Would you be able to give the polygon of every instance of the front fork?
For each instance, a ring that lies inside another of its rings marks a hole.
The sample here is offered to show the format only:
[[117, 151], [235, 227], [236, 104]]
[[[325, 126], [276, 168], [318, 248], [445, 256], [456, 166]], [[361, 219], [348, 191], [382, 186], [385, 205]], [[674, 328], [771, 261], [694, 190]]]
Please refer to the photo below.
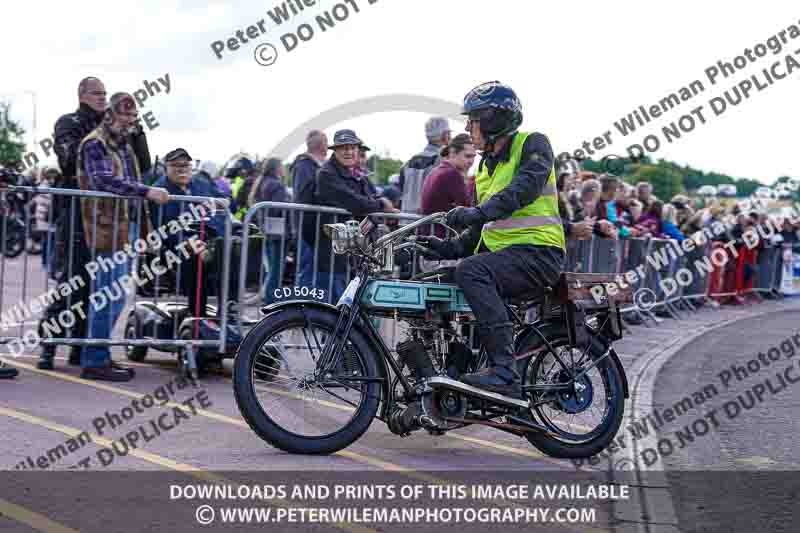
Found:
[[[365, 267], [358, 269], [359, 282], [352, 303], [339, 303], [340, 312], [333, 334], [334, 342], [326, 343], [316, 368], [316, 379], [321, 379], [328, 374], [332, 374], [341, 357], [348, 338], [357, 318], [363, 314], [361, 310], [361, 301], [363, 293], [369, 282], [369, 270]], [[414, 388], [403, 373], [368, 316], [362, 316], [363, 326], [371, 344], [376, 351], [375, 357], [382, 359], [387, 363], [389, 368], [384, 367], [385, 375], [379, 381], [389, 380], [390, 372], [397, 376], [407, 395], [412, 395]], [[380, 419], [385, 418], [392, 396], [389, 387], [385, 387], [384, 394], [386, 399], [383, 415]]]
[[317, 365], [317, 378], [332, 372], [339, 360], [354, 323], [360, 312], [361, 298], [369, 280], [367, 267], [361, 267], [357, 275], [358, 283], [352, 303], [344, 303], [340, 300], [337, 306], [340, 310], [336, 326], [332, 334], [333, 342], [327, 342]]

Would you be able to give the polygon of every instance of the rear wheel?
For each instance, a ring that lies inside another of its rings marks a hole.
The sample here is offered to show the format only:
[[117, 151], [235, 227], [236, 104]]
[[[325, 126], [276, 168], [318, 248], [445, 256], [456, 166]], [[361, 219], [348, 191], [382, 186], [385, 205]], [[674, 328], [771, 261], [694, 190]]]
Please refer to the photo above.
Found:
[[365, 337], [354, 327], [338, 360], [331, 372], [321, 373], [318, 362], [326, 344], [335, 340], [333, 334], [339, 315], [331, 310], [303, 307], [299, 305], [275, 311], [255, 326], [241, 344], [234, 365], [234, 391], [238, 406], [248, 424], [261, 438], [278, 448], [291, 453], [312, 454], [330, 454], [347, 447], [366, 432], [377, 412], [380, 397], [379, 369], [375, 351]]
[[[146, 358], [148, 349], [144, 346], [134, 346], [128, 345], [125, 347], [127, 359], [134, 362], [143, 362]], [[140, 337], [137, 330], [137, 325], [135, 318], [131, 318], [126, 325], [125, 332], [125, 338], [133, 340], [141, 338]]]
[[2, 222], [0, 219], [0, 232], [4, 231], [2, 242], [3, 249], [2, 252], [7, 258], [14, 258], [20, 255], [25, 248], [25, 227], [20, 221], [15, 218], [9, 218], [5, 220], [6, 227], [2, 228]]
[[[623, 378], [618, 367], [610, 357], [606, 357], [567, 389], [543, 391], [535, 390], [526, 392], [526, 397], [533, 400], [532, 418], [547, 427], [550, 433], [530, 433], [526, 435], [529, 442], [543, 452], [553, 457], [569, 459], [590, 457], [604, 450], [616, 435], [622, 422], [624, 411]], [[579, 374], [606, 353], [607, 347], [596, 338], [592, 338], [588, 350], [581, 350], [571, 345], [566, 335], [548, 339], [554, 350], [550, 351], [538, 335], [531, 335], [521, 348], [525, 351], [539, 351], [528, 361], [523, 374], [523, 385], [549, 385], [570, 383], [570, 374]], [[553, 355], [553, 351], [559, 355], [563, 364]]]

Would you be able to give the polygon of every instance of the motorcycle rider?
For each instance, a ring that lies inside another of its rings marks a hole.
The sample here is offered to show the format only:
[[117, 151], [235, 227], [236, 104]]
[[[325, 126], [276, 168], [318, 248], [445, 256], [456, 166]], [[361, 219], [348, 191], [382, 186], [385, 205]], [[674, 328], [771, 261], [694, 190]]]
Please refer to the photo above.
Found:
[[523, 119], [521, 102], [510, 87], [496, 81], [480, 85], [466, 95], [462, 114], [468, 115], [466, 129], [482, 156], [476, 179], [477, 207], [457, 207], [447, 212], [446, 225], [466, 229], [458, 238], [442, 240], [430, 235], [421, 239], [423, 244], [443, 259], [465, 258], [456, 268], [455, 277], [478, 321], [479, 333], [489, 357], [489, 367], [478, 372], [462, 376], [462, 381], [473, 386], [517, 398], [521, 397], [521, 380], [514, 359], [514, 330], [503, 301], [513, 296], [530, 295], [556, 283], [563, 267], [565, 252], [565, 239], [559, 215], [553, 152], [546, 135], [518, 131]]
[[255, 164], [248, 157], [242, 157], [236, 161], [233, 165], [227, 169], [226, 176], [230, 179], [234, 213], [235, 217], [242, 221], [247, 210], [247, 200], [253, 184], [259, 176]]

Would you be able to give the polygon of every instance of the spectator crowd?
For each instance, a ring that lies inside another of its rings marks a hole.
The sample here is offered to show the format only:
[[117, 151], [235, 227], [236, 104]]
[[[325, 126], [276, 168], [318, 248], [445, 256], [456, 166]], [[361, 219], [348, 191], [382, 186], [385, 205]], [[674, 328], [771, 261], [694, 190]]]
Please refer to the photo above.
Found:
[[[384, 187], [374, 183], [367, 162], [370, 149], [354, 130], [338, 130], [331, 138], [321, 130], [308, 131], [305, 151], [284, 168], [284, 162], [274, 157], [256, 161], [240, 153], [221, 166], [210, 160], [194, 160], [186, 148], [176, 147], [153, 163], [145, 134], [140, 126], [135, 98], [124, 92], [107, 97], [102, 80], [86, 77], [78, 86], [79, 109], [60, 118], [55, 126], [55, 146], [59, 165], [32, 169], [29, 179], [35, 186], [74, 189], [138, 198], [148, 216], [141, 217], [131, 205], [121, 209], [118, 200], [81, 201], [77, 204], [67, 196], [41, 194], [34, 196], [35, 231], [42, 235], [42, 263], [55, 280], [67, 270], [84, 277], [87, 287], [92, 286], [83, 265], [98, 255], [107, 255], [179, 216], [181, 209], [171, 197], [186, 195], [228, 199], [231, 217], [240, 222], [251, 207], [264, 201], [341, 208], [358, 217], [373, 213], [405, 213], [427, 214], [475, 204], [474, 166], [476, 151], [469, 134], [453, 134], [445, 117], [432, 117], [424, 124], [425, 144]], [[668, 198], [656, 198], [648, 181], [632, 185], [615, 176], [584, 171], [579, 162], [570, 159], [557, 168], [560, 216], [568, 240], [657, 238], [681, 241], [717, 222], [726, 223], [727, 233], [716, 237], [719, 241], [740, 239], [747, 228], [766, 221], [766, 213], [722, 206], [718, 201], [696, 202], [681, 194]], [[331, 290], [330, 298], [335, 301], [347, 286], [347, 258], [332, 255], [331, 243], [319, 228], [337, 217], [312, 210], [294, 210], [288, 217], [280, 207], [264, 210], [258, 224], [263, 236], [263, 300], [271, 304], [290, 250], [299, 275], [296, 285]], [[133, 370], [112, 362], [108, 346], [73, 346], [68, 363], [82, 366], [84, 378], [125, 382], [135, 376]], [[72, 327], [73, 338], [108, 339], [124, 305], [124, 298], [98, 311], [90, 308], [88, 287], [73, 296], [92, 310]], [[206, 285], [219, 282], [213, 275], [216, 268], [201, 268], [210, 251], [203, 247], [189, 266], [181, 289], [201, 314], [206, 309]], [[111, 286], [130, 270], [131, 264], [120, 264], [92, 280], [95, 290]], [[55, 346], [43, 346], [38, 367], [53, 370]], [[785, 242], [798, 242], [798, 228], [786, 220], [778, 233]], [[65, 310], [65, 302], [56, 301], [44, 311], [42, 321]], [[2, 369], [0, 377], [11, 377], [9, 369]], [[170, 242], [166, 248], [173, 249], [180, 243]]]

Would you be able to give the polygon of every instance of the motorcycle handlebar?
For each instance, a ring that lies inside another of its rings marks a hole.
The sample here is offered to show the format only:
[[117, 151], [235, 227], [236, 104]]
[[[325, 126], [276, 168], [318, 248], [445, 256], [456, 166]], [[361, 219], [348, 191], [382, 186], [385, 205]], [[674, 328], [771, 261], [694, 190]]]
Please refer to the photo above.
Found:
[[385, 246], [389, 243], [404, 237], [408, 234], [414, 231], [421, 226], [438, 223], [445, 227], [448, 230], [457, 234], [459, 234], [453, 229], [443, 223], [447, 213], [443, 212], [437, 212], [422, 218], [400, 228], [378, 239], [374, 245], [375, 249], [381, 248]]

